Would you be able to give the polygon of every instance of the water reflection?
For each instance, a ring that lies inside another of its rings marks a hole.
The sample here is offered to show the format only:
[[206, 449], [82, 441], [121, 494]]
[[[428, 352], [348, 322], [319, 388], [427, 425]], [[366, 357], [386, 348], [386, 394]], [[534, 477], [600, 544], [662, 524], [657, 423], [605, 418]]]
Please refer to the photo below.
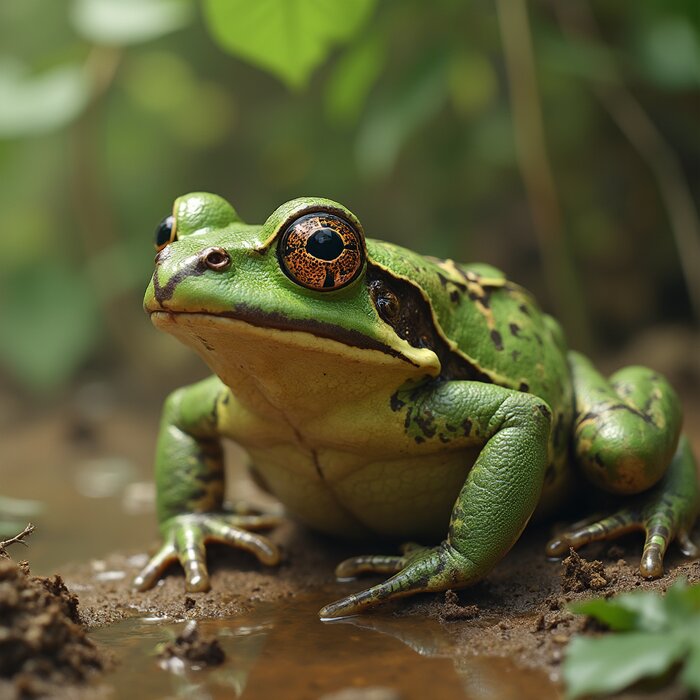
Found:
[[94, 632], [93, 639], [114, 653], [119, 662], [115, 672], [104, 679], [117, 696], [137, 699], [186, 697], [207, 700], [229, 697], [252, 699], [287, 698], [357, 697], [367, 699], [379, 689], [386, 696], [407, 700], [430, 697], [478, 700], [557, 699], [560, 693], [543, 672], [519, 669], [507, 659], [471, 655], [468, 649], [458, 648], [445, 628], [431, 618], [397, 617], [384, 613], [326, 623], [319, 622], [315, 614], [330, 592], [320, 591], [313, 595], [276, 605], [262, 605], [253, 612], [232, 619], [200, 621], [201, 635], [216, 635], [227, 657], [223, 666], [212, 669], [195, 669], [184, 664], [160, 668], [155, 653], [157, 645], [174, 637], [182, 629], [183, 621], [135, 617]]

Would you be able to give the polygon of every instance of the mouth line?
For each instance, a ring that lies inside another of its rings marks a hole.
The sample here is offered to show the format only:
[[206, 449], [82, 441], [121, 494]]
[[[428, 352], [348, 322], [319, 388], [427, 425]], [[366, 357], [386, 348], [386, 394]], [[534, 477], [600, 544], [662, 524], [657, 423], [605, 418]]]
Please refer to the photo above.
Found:
[[180, 311], [168, 309], [147, 309], [150, 318], [156, 315], [173, 316], [198, 316], [227, 319], [241, 321], [257, 327], [285, 331], [305, 332], [317, 337], [329, 339], [351, 347], [363, 349], [376, 350], [404, 361], [413, 366], [420, 366], [399, 352], [381, 342], [356, 331], [333, 324], [326, 323], [313, 319], [294, 320], [274, 312], [265, 312], [243, 305], [239, 305], [235, 312], [187, 311]]

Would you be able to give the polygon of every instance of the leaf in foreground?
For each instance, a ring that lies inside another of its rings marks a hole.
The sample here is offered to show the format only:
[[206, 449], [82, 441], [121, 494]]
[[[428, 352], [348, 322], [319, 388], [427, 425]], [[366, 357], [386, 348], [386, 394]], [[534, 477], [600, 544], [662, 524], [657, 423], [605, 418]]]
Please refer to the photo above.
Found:
[[652, 592], [626, 593], [609, 600], [598, 599], [572, 604], [571, 609], [575, 612], [588, 615], [610, 627], [615, 633], [600, 637], [576, 637], [569, 646], [563, 672], [568, 698], [614, 693], [644, 679], [659, 678], [678, 665], [683, 665], [678, 680], [688, 688], [700, 692], [700, 586], [688, 587], [684, 580], [678, 580], [664, 597]]

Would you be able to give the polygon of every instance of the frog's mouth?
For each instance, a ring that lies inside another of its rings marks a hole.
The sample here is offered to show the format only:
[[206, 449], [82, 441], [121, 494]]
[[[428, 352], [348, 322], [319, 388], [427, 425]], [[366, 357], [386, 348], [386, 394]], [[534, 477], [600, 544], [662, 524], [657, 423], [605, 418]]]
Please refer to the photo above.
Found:
[[[187, 320], [187, 325], [195, 326], [200, 325], [205, 326], [222, 325], [229, 321], [238, 321], [258, 328], [292, 332], [305, 333], [315, 337], [335, 341], [349, 347], [364, 350], [375, 350], [405, 362], [416, 368], [425, 367], [425, 363], [420, 361], [424, 358], [413, 358], [378, 340], [356, 331], [333, 324], [324, 323], [315, 319], [291, 319], [280, 314], [262, 311], [242, 304], [237, 306], [235, 312], [187, 311], [177, 311], [169, 309], [146, 309], [154, 325], [168, 332], [172, 332], [173, 324], [178, 324], [180, 319]], [[418, 353], [430, 352], [424, 349]], [[201, 324], [196, 322], [201, 319]]]

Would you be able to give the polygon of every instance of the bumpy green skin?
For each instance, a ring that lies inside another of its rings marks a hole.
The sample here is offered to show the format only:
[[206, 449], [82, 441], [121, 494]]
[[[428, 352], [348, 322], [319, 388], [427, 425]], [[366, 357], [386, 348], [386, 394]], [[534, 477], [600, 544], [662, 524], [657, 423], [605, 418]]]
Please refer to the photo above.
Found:
[[[675, 537], [689, 556], [698, 554], [688, 536], [700, 508], [695, 463], [685, 438], [679, 439], [681, 419], [678, 399], [664, 378], [643, 367], [626, 368], [606, 380], [580, 355], [568, 352], [558, 323], [541, 312], [529, 294], [488, 265], [465, 266], [428, 257], [380, 241], [366, 240], [366, 262], [354, 281], [336, 292], [305, 288], [281, 270], [278, 242], [290, 223], [313, 210], [341, 216], [362, 235], [361, 225], [350, 211], [327, 199], [298, 199], [281, 206], [262, 227], [245, 225], [227, 202], [213, 195], [198, 193], [177, 199], [174, 210], [178, 238], [160, 253], [144, 305], [155, 323], [198, 351], [217, 375], [174, 393], [166, 402], [157, 453], [158, 515], [165, 544], [136, 579], [137, 589], [150, 588], [173, 559], [182, 562], [188, 590], [206, 590], [205, 543], [213, 539], [248, 549], [266, 564], [276, 563], [280, 555], [269, 539], [250, 531], [275, 525], [274, 517], [225, 510], [221, 437], [233, 438], [250, 452], [255, 472], [300, 521], [327, 532], [350, 537], [376, 534], [428, 541], [446, 537], [437, 547], [407, 545], [401, 556], [359, 556], [341, 563], [336, 574], [345, 577], [367, 572], [393, 575], [387, 581], [324, 607], [322, 618], [354, 614], [390, 598], [465, 586], [485, 576], [514, 544], [538, 505], [543, 512], [563, 502], [579, 470], [597, 487], [624, 497], [622, 509], [612, 517], [568, 531], [547, 545], [551, 555], [633, 529], [646, 530], [646, 543], [640, 567], [644, 576], [661, 576], [665, 549]], [[211, 250], [224, 251], [231, 263], [214, 269], [205, 262]]]

